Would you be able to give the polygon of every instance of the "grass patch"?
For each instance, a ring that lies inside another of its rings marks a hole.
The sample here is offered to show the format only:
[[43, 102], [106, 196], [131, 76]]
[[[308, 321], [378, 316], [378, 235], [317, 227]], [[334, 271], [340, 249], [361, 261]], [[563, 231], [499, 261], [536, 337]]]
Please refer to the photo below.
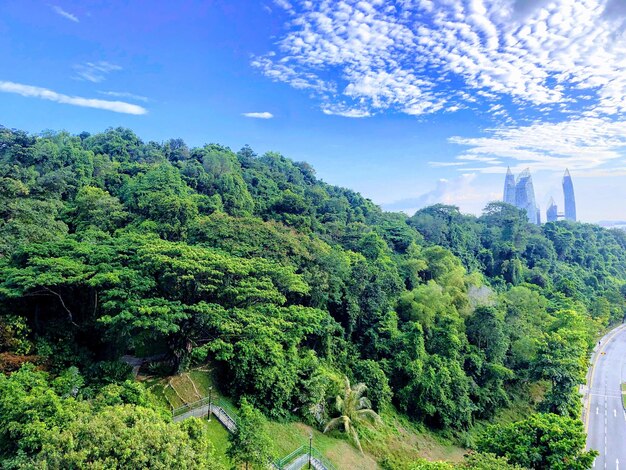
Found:
[[409, 463], [421, 458], [433, 461], [442, 460], [458, 462], [462, 460], [466, 450], [456, 445], [452, 441], [427, 430], [420, 425], [411, 421], [392, 407], [388, 408], [380, 413], [383, 424], [373, 428], [366, 427], [361, 430], [361, 443], [365, 451], [369, 453], [379, 462], [385, 460], [398, 464]]
[[185, 404], [184, 403], [173, 388], [168, 385], [162, 385], [163, 394], [170, 405], [170, 409], [173, 408], [177, 408]]
[[212, 379], [210, 371], [200, 370], [193, 370], [188, 373], [190, 378], [194, 383], [200, 394], [204, 397], [209, 395], [209, 391], [210, 387], [214, 387], [212, 393], [217, 397], [216, 388]]
[[164, 391], [164, 386], [160, 383], [156, 383], [147, 387], [149, 391], [158, 405], [164, 408], [169, 410], [171, 409], [171, 405]]
[[622, 383], [621, 386], [622, 397], [622, 401], [624, 409], [626, 409], [626, 383]]
[[232, 463], [225, 453], [228, 445], [228, 432], [214, 417], [211, 421], [203, 420], [208, 431], [208, 435], [214, 447], [214, 454], [218, 461], [222, 463], [225, 468], [231, 468]]
[[175, 390], [185, 403], [191, 403], [200, 400], [202, 397], [192, 381], [190, 377], [186, 374], [182, 374], [180, 375], [174, 376], [169, 379], [169, 383], [171, 387]]
[[356, 448], [346, 441], [323, 433], [311, 427], [299, 422], [284, 423], [271, 422], [267, 423], [267, 430], [273, 441], [272, 451], [276, 457], [282, 457], [290, 453], [299, 447], [309, 445], [309, 434], [313, 434], [312, 445], [339, 469], [348, 468], [356, 468], [366, 470], [372, 470], [380, 468], [374, 458], [367, 454], [363, 455]]

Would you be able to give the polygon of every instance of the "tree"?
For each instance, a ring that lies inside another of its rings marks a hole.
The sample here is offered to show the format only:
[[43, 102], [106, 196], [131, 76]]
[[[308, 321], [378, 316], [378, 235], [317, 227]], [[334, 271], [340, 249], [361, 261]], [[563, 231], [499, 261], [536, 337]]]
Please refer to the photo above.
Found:
[[542, 409], [551, 413], [574, 417], [579, 415], [581, 404], [576, 388], [578, 384], [583, 383], [586, 370], [587, 359], [586, 355], [587, 347], [583, 336], [580, 331], [563, 328], [556, 332], [546, 334], [540, 344], [538, 354], [534, 364], [534, 371], [537, 377], [550, 381], [551, 386], [541, 405]]
[[33, 468], [110, 468], [114, 469], [133, 468], [210, 468], [220, 469], [221, 465], [213, 458], [213, 447], [201, 422], [195, 419], [173, 424], [161, 411], [128, 403], [145, 401], [145, 391], [139, 383], [129, 383], [126, 388], [115, 385], [104, 387], [92, 401], [82, 400], [80, 391], [83, 381], [76, 368], [70, 368], [54, 380], [46, 373], [38, 371], [31, 365], [26, 365], [8, 377], [0, 373], [0, 467], [4, 469]]
[[266, 422], [264, 417], [260, 411], [255, 408], [244, 398], [240, 401], [239, 416], [236, 431], [229, 435], [229, 445], [227, 449], [227, 454], [233, 462], [239, 465], [245, 464], [247, 470], [251, 464], [252, 468], [265, 469], [272, 460], [273, 456], [270, 450], [271, 446], [271, 439], [265, 430]]
[[380, 411], [383, 407], [391, 402], [392, 392], [390, 388], [388, 379], [381, 367], [376, 361], [370, 360], [357, 361], [354, 367], [355, 376], [358, 380], [366, 385], [373, 409]]
[[363, 451], [359, 438], [357, 430], [359, 426], [365, 423], [378, 424], [381, 420], [377, 413], [370, 409], [371, 405], [370, 400], [363, 396], [367, 388], [363, 383], [357, 384], [353, 389], [347, 377], [345, 379], [344, 397], [336, 396], [336, 408], [340, 416], [332, 419], [328, 422], [323, 432], [325, 432], [343, 425], [344, 430], [349, 437], [362, 453]]
[[561, 416], [553, 414], [533, 414], [528, 419], [505, 425], [495, 425], [490, 427], [482, 434], [476, 448], [480, 452], [492, 453], [498, 456], [504, 457], [511, 463], [538, 470], [586, 470], [592, 467], [594, 459], [599, 453], [594, 450], [585, 451], [586, 436], [580, 419]]
[[43, 443], [42, 451], [33, 458], [38, 468], [110, 468], [114, 469], [133, 468], [152, 468], [156, 469], [185, 468], [201, 468], [222, 469], [221, 465], [213, 456], [213, 446], [207, 434], [206, 428], [200, 420], [193, 418], [175, 424], [169, 423], [157, 412], [150, 409], [128, 405], [107, 407], [97, 414], [85, 413], [62, 429], [56, 428], [51, 430]]
[[504, 332], [504, 324], [501, 312], [493, 307], [487, 306], [480, 306], [475, 311], [466, 321], [467, 334], [469, 341], [477, 346], [480, 350], [484, 351], [486, 357], [489, 362], [502, 363], [508, 347], [508, 339]]
[[111, 196], [108, 192], [99, 188], [90, 186], [85, 186], [79, 190], [74, 201], [73, 221], [77, 231], [82, 231], [92, 226], [106, 232], [112, 231], [119, 226], [128, 216], [119, 200], [115, 197]]

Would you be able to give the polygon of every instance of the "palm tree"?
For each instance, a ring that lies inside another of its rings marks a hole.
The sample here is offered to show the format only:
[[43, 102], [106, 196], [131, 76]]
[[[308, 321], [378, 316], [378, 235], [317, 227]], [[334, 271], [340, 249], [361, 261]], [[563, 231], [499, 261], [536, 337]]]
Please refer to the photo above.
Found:
[[357, 446], [361, 452], [363, 452], [356, 429], [360, 425], [365, 423], [378, 424], [381, 420], [378, 414], [371, 409], [371, 402], [363, 395], [367, 388], [362, 382], [351, 388], [348, 378], [346, 376], [345, 383], [344, 397], [336, 396], [336, 407], [341, 416], [332, 419], [328, 422], [323, 433], [343, 425], [344, 430]]

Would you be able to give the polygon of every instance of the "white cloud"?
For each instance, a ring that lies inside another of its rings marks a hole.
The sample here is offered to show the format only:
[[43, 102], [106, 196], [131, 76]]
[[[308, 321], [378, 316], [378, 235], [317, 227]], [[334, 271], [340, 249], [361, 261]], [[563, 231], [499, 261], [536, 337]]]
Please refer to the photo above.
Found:
[[98, 91], [99, 94], [116, 98], [124, 98], [131, 99], [137, 101], [148, 102], [149, 100], [147, 97], [127, 92], [104, 91]]
[[246, 117], [252, 118], [263, 119], [270, 119], [274, 117], [272, 113], [268, 112], [250, 112], [246, 113], [241, 114]]
[[[477, 106], [504, 96], [512, 99], [515, 105], [580, 114], [581, 108], [596, 117], [626, 113], [626, 44], [623, 40], [626, 11], [619, 0], [400, 0], [385, 2], [378, 0], [350, 0], [309, 2], [301, 0], [289, 2], [289, 10], [293, 14], [274, 50], [262, 57], [255, 57], [252, 64], [273, 80], [286, 82], [294, 87], [314, 91], [324, 109], [335, 106], [365, 110], [373, 114], [388, 110], [420, 115], [455, 109], [463, 105]], [[502, 110], [495, 116], [508, 119], [506, 112]]]
[[88, 62], [84, 64], [78, 64], [73, 67], [76, 73], [77, 78], [96, 83], [104, 81], [110, 72], [122, 70], [122, 67], [105, 61], [100, 61], [98, 62]]
[[274, 3], [281, 8], [282, 8], [288, 11], [291, 11], [293, 8], [290, 2], [286, 0], [274, 0]]
[[505, 171], [507, 166], [501, 162], [506, 159], [514, 172], [529, 166], [533, 171], [552, 170], [562, 171], [565, 167], [577, 172], [578, 177], [593, 176], [600, 174], [621, 174], [626, 161], [626, 122], [592, 117], [580, 117], [556, 123], [537, 123], [526, 126], [511, 126], [487, 130], [484, 137], [462, 137], [456, 136], [449, 139], [450, 142], [468, 147], [466, 151], [457, 158], [462, 161], [470, 161], [485, 164], [471, 170], [486, 173], [500, 173]]
[[13, 93], [21, 95], [25, 97], [33, 97], [65, 104], [106, 110], [121, 113], [137, 115], [142, 115], [147, 113], [146, 109], [140, 106], [120, 101], [111, 101], [73, 96], [58, 93], [49, 89], [6, 81], [0, 81], [0, 92]]
[[361, 109], [352, 109], [341, 106], [337, 106], [331, 107], [332, 106], [327, 106], [322, 108], [322, 112], [327, 115], [334, 115], [351, 118], [359, 118], [368, 117], [372, 115], [369, 111]]
[[496, 192], [485, 191], [485, 187], [476, 183], [476, 174], [472, 173], [467, 173], [453, 179], [440, 179], [437, 183], [434, 189], [414, 197], [404, 199], [381, 205], [385, 210], [396, 211], [401, 211], [411, 215], [416, 211], [424, 207], [439, 203], [459, 206], [462, 212], [480, 214], [484, 206], [488, 201], [498, 199], [501, 195]]
[[79, 21], [78, 17], [66, 11], [59, 6], [55, 5], [51, 5], [51, 7], [55, 13], [71, 21], [76, 22], [78, 23]]

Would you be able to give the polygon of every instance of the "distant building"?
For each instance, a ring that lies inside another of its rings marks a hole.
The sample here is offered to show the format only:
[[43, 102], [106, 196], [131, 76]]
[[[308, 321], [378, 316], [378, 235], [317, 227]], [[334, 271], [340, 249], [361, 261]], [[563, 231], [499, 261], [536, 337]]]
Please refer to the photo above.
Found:
[[[542, 223], [540, 210], [536, 203], [533, 184], [529, 168], [527, 168], [515, 178], [509, 167], [507, 169], [504, 186], [503, 201], [518, 208], [526, 211], [529, 222], [538, 225]], [[566, 169], [562, 182], [563, 188], [565, 207], [565, 213], [558, 213], [558, 207], [553, 198], [550, 198], [549, 205], [546, 211], [546, 216], [547, 222], [554, 222], [561, 219], [576, 221], [576, 208], [573, 184], [569, 170]]]
[[507, 171], [505, 178], [503, 200], [504, 202], [515, 206], [515, 194], [516, 188], [515, 190], [516, 185], [515, 178], [509, 167]]
[[529, 222], [534, 224], [538, 224], [540, 220], [536, 203], [534, 189], [530, 172], [530, 171], [527, 167], [517, 178], [515, 188], [515, 206], [526, 211]]
[[558, 219], [558, 208], [552, 197], [551, 196], [548, 208], [546, 212], [547, 223], [548, 222], [556, 222]]
[[562, 182], [564, 196], [565, 218], [567, 220], [576, 221], [576, 205], [575, 200], [574, 189], [571, 176], [568, 169], [566, 169]]

